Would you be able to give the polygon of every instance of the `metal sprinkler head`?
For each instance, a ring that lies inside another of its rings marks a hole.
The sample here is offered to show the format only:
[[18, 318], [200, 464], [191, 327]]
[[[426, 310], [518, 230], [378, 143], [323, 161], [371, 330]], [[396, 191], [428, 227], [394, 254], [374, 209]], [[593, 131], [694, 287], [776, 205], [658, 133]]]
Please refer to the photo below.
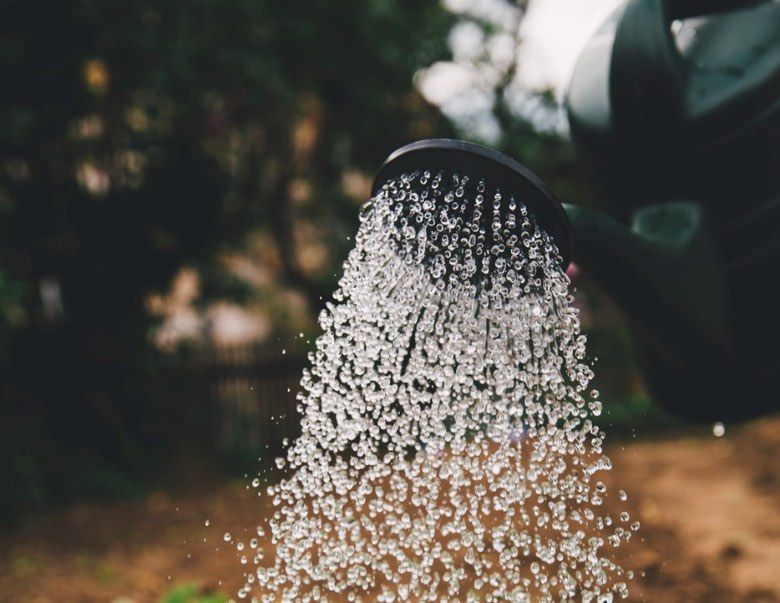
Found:
[[[506, 207], [513, 199], [527, 208], [529, 216], [539, 228], [549, 235], [557, 247], [564, 269], [568, 266], [571, 257], [572, 239], [568, 218], [560, 202], [536, 174], [515, 160], [497, 151], [476, 144], [454, 139], [425, 139], [404, 146], [391, 153], [380, 168], [372, 186], [372, 196], [379, 194], [387, 183], [412, 174], [430, 173], [432, 179], [441, 174], [443, 182], [454, 179], [463, 183], [464, 198], [472, 200], [483, 191], [491, 196], [499, 191], [503, 213], [507, 211]], [[490, 212], [485, 210], [483, 229], [487, 232], [490, 226]]]

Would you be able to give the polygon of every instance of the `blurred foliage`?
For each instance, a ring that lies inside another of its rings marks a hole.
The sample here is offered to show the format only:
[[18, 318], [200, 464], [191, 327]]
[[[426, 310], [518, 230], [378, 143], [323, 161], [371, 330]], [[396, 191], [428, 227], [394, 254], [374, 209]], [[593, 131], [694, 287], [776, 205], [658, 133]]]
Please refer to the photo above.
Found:
[[23, 297], [23, 287], [21, 283], [15, 281], [9, 280], [5, 273], [0, 270], [0, 362], [6, 361], [10, 343], [10, 334], [13, 324], [22, 317], [20, 315], [21, 310], [19, 305]]
[[175, 588], [160, 599], [160, 603], [224, 603], [228, 600], [224, 596], [218, 593], [204, 593], [197, 587], [193, 585], [183, 585]]
[[[187, 267], [200, 276], [198, 308], [214, 300], [261, 301], [274, 317], [290, 310], [284, 291], [296, 291], [306, 302], [311, 317], [334, 288], [337, 269], [352, 244], [358, 205], [368, 192], [372, 174], [390, 150], [413, 139], [465, 133], [422, 98], [412, 82], [417, 71], [451, 55], [446, 45], [451, 26], [468, 15], [450, 13], [436, 0], [361, 0], [274, 2], [266, 0], [80, 1], [40, 5], [20, 0], [8, 0], [0, 24], [0, 73], [4, 86], [0, 101], [0, 456], [0, 506], [6, 519], [37, 506], [88, 496], [133, 494], [142, 480], [174, 455], [177, 441], [193, 437], [187, 427], [199, 410], [171, 407], [154, 386], [160, 360], [150, 341], [150, 295], [167, 292], [175, 275]], [[542, 133], [511, 109], [507, 94], [514, 65], [496, 83], [492, 113], [502, 135], [494, 145], [536, 169], [564, 199], [588, 197], [569, 143], [554, 132]], [[269, 285], [250, 283], [226, 268], [225, 257], [235, 253], [262, 254], [276, 270]], [[538, 98], [541, 109], [555, 106], [549, 94]], [[322, 261], [303, 261], [314, 246]], [[476, 19], [487, 32], [507, 30]], [[191, 600], [183, 589], [167, 600]]]
[[[612, 311], [607, 324], [596, 324], [587, 329], [589, 355], [595, 362], [594, 368], [595, 376], [592, 385], [603, 392], [604, 405], [601, 423], [612, 437], [636, 436], [637, 428], [646, 431], [677, 425], [678, 421], [653, 403], [642, 383], [633, 357], [630, 333], [624, 322]], [[599, 308], [605, 305], [604, 296], [588, 287], [579, 293], [579, 298], [590, 305], [591, 311], [604, 312]]]
[[[0, 229], [0, 450], [4, 458], [1, 473], [0, 507], [18, 511], [43, 502], [127, 488], [124, 476], [142, 475], [163, 455], [168, 432], [175, 431], [175, 417], [167, 417], [149, 384], [156, 367], [148, 336], [152, 321], [145, 304], [150, 293], [164, 290], [182, 266], [196, 267], [205, 280], [204, 295], [239, 295], [247, 292], [218, 264], [223, 253], [243, 246], [248, 233], [266, 232], [280, 264], [281, 285], [300, 290], [313, 305], [333, 287], [333, 267], [343, 258], [358, 206], [341, 185], [345, 174], [373, 169], [390, 149], [413, 138], [447, 132], [446, 122], [413, 90], [414, 71], [443, 55], [451, 17], [434, 0], [349, 0], [299, 3], [250, 0], [133, 1], [121, 3], [92, 0], [41, 5], [18, 0], [5, 2], [0, 28]], [[296, 228], [302, 220], [314, 225], [329, 260], [319, 271], [304, 271], [298, 259]]]

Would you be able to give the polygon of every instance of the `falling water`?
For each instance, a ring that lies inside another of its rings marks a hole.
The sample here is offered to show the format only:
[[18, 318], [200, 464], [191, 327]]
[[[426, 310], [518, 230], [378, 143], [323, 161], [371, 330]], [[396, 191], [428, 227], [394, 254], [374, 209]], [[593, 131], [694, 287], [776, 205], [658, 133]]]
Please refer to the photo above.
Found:
[[390, 182], [362, 208], [358, 235], [332, 303], [320, 314], [321, 334], [301, 383], [302, 434], [277, 462], [288, 477], [267, 489], [275, 511], [269, 523], [275, 555], [258, 556], [239, 597], [259, 600], [438, 601], [608, 601], [627, 596], [631, 574], [613, 562], [613, 551], [639, 527], [625, 511], [613, 519], [601, 508], [607, 488], [598, 475], [612, 466], [603, 449], [604, 435], [592, 419], [602, 412], [597, 390], [587, 390], [593, 374], [586, 361], [586, 345], [556, 246], [521, 202], [479, 181], [447, 172], [417, 172]]

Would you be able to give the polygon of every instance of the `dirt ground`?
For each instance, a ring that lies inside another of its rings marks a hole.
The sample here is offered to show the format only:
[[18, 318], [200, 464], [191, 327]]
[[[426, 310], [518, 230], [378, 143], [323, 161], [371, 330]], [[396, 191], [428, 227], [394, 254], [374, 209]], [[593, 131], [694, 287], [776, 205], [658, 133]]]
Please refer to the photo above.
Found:
[[[610, 453], [615, 466], [609, 479], [613, 489], [624, 488], [629, 492], [630, 511], [642, 521], [642, 529], [628, 545], [620, 549], [619, 561], [637, 572], [629, 600], [674, 603], [780, 602], [780, 418], [771, 418], [728, 430], [724, 438], [716, 438], [706, 430], [613, 443]], [[61, 512], [32, 517], [0, 537], [0, 602], [93, 602], [138, 603], [157, 600], [176, 585], [195, 584], [204, 592], [219, 591], [231, 596], [242, 582], [242, 568], [233, 549], [228, 549], [221, 538], [226, 530], [237, 536], [252, 533], [268, 509], [246, 484], [229, 484], [210, 489], [207, 494], [170, 495], [159, 491], [140, 501], [102, 505], [83, 505]]]

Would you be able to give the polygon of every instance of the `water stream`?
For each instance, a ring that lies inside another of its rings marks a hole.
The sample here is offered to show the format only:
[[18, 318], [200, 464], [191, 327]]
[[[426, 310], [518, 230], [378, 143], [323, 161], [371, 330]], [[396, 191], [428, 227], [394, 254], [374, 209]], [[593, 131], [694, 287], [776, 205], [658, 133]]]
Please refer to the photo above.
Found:
[[603, 450], [604, 435], [595, 421], [602, 409], [597, 391], [588, 388], [593, 374], [586, 357], [586, 343], [558, 253], [550, 237], [537, 227], [522, 202], [491, 188], [491, 184], [450, 173], [418, 172], [392, 181], [362, 208], [359, 231], [334, 298], [319, 318], [323, 330], [302, 380], [299, 406], [303, 433], [277, 462], [287, 477], [267, 490], [276, 511], [269, 523], [275, 554], [256, 559], [238, 596], [263, 601], [610, 601], [627, 596], [631, 574], [613, 562], [613, 552], [640, 527], [624, 512], [613, 518], [602, 509], [605, 495], [626, 499], [625, 493], [609, 494], [600, 474], [612, 467]]

